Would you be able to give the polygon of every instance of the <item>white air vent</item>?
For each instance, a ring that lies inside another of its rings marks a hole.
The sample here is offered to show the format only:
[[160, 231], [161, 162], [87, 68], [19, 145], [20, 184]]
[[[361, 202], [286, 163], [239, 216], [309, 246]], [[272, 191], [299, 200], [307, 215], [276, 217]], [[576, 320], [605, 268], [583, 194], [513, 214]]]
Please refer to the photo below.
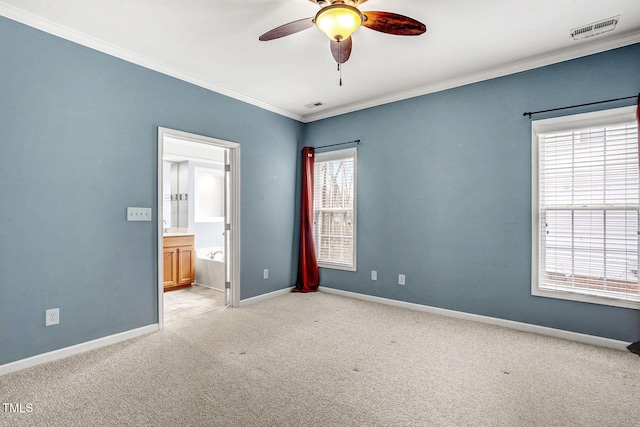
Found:
[[614, 30], [619, 19], [619, 14], [618, 16], [606, 19], [586, 25], [576, 28], [571, 30], [571, 35], [575, 41], [576, 40], [585, 38], [597, 35]]
[[321, 103], [323, 102], [318, 101], [316, 102], [315, 102], [308, 104], [305, 105], [306, 108], [311, 109], [319, 107], [325, 104]]

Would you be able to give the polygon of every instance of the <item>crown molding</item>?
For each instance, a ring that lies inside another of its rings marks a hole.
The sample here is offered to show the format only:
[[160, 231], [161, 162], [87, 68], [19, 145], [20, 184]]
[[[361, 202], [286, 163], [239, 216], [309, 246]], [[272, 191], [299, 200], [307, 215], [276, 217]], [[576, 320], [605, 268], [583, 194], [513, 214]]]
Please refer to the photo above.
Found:
[[274, 106], [223, 87], [172, 67], [88, 35], [4, 3], [0, 2], [0, 15], [12, 20], [89, 48], [146, 68], [229, 97], [298, 121], [302, 121], [302, 116]]
[[212, 91], [286, 117], [305, 123], [316, 121], [369, 108], [446, 90], [570, 60], [626, 46], [640, 42], [640, 31], [625, 33], [616, 38], [588, 44], [582, 44], [575, 48], [565, 49], [517, 62], [492, 68], [481, 72], [470, 74], [404, 91], [374, 98], [306, 115], [300, 115], [244, 95], [156, 61], [48, 20], [36, 15], [0, 2], [0, 15], [18, 22], [106, 54]]
[[307, 123], [369, 108], [446, 90], [495, 78], [513, 74], [598, 53], [634, 44], [640, 42], [640, 31], [636, 32], [624, 33], [616, 39], [587, 44], [574, 48], [561, 50], [510, 64], [496, 67], [477, 73], [470, 74], [444, 81], [412, 89], [343, 106], [336, 108], [302, 116], [302, 122]]

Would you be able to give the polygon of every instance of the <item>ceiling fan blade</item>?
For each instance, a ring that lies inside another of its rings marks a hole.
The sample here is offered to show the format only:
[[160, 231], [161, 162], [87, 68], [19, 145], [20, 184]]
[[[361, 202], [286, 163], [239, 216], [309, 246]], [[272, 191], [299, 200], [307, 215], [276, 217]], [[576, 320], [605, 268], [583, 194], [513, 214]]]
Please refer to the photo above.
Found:
[[373, 30], [385, 33], [397, 35], [410, 36], [423, 34], [426, 30], [426, 26], [422, 23], [414, 19], [398, 14], [388, 12], [368, 11], [363, 11], [362, 13], [366, 18], [362, 25]]
[[315, 25], [312, 17], [311, 17], [288, 23], [273, 29], [260, 36], [259, 39], [261, 41], [267, 41], [287, 36], [304, 30], [312, 27]]
[[349, 58], [351, 53], [352, 47], [352, 38], [348, 36], [348, 38], [339, 42], [334, 40], [330, 40], [330, 45], [332, 54], [337, 63], [341, 64], [346, 62]]

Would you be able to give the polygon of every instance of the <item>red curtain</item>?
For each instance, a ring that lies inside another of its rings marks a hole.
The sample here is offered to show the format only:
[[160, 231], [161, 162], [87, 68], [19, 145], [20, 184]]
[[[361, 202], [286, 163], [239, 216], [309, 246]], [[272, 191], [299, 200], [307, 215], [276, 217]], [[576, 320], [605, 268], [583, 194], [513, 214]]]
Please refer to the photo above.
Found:
[[297, 282], [293, 292], [317, 292], [319, 284], [319, 273], [313, 236], [313, 208], [314, 186], [314, 159], [315, 155], [313, 147], [304, 147], [302, 153], [302, 186], [301, 209], [300, 248], [299, 256], [298, 273]]

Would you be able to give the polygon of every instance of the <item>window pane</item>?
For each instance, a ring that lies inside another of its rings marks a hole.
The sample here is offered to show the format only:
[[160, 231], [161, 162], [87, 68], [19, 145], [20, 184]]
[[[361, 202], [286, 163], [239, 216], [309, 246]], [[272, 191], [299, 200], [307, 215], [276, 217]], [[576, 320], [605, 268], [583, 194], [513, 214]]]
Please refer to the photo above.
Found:
[[545, 260], [545, 276], [550, 285], [565, 285], [587, 290], [591, 289], [620, 293], [625, 293], [629, 291], [637, 292], [638, 259], [637, 254], [638, 213], [634, 210], [620, 210], [576, 211], [547, 211], [547, 228]]
[[538, 173], [539, 237], [540, 241], [538, 262], [540, 268], [538, 288], [552, 290], [573, 290], [578, 293], [640, 301], [640, 289], [638, 285], [638, 156], [637, 126], [634, 122], [623, 125], [588, 129], [538, 135], [539, 169]]
[[317, 211], [313, 223], [317, 225], [315, 234], [319, 237], [316, 241], [317, 255], [319, 261], [340, 263], [349, 265], [353, 264], [353, 211], [342, 211], [338, 212], [334, 211], [327, 212]]
[[543, 185], [540, 188], [541, 201], [546, 205], [593, 204], [638, 204], [637, 186], [629, 186], [629, 183], [638, 183], [638, 157], [637, 142], [637, 127], [633, 125], [581, 130], [576, 132], [540, 135], [540, 180]]
[[549, 277], [564, 281], [568, 277], [573, 273], [572, 227], [572, 218], [571, 211], [549, 211], [547, 214], [546, 240], [545, 251], [546, 257], [545, 270]]
[[340, 152], [322, 153], [316, 155], [314, 174], [314, 236], [318, 263], [350, 267], [354, 266], [355, 256], [355, 216], [354, 212], [355, 200], [355, 150], [340, 150]]

